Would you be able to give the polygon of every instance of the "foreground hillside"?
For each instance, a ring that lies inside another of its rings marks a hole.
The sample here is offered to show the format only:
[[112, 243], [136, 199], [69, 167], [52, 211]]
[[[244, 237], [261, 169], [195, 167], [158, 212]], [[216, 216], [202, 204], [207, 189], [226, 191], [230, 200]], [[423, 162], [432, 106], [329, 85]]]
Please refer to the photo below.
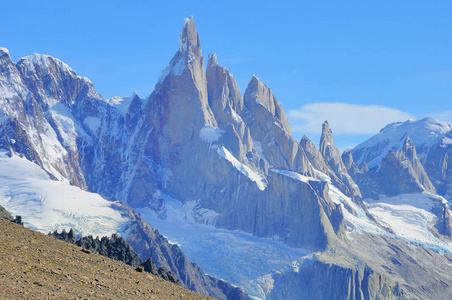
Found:
[[112, 260], [94, 253], [81, 252], [81, 248], [20, 226], [4, 219], [0, 219], [0, 290], [2, 299], [35, 299], [54, 298], [61, 299], [78, 297], [83, 298], [90, 298], [129, 299], [135, 296], [148, 299], [211, 299], [144, 272], [137, 272], [134, 268], [117, 261]]

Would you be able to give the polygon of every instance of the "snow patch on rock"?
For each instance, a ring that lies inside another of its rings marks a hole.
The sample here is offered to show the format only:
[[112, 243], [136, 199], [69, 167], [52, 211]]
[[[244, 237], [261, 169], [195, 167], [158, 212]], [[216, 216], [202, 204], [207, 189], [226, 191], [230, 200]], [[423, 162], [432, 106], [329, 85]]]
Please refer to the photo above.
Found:
[[236, 169], [251, 180], [252, 181], [256, 183], [257, 187], [261, 190], [265, 190], [265, 189], [267, 185], [266, 181], [258, 174], [255, 172], [249, 167], [245, 165], [240, 162], [223, 146], [221, 146], [218, 150], [218, 154], [223, 158], [230, 162], [233, 166]]
[[160, 83], [169, 75], [173, 75], [178, 76], [182, 75], [183, 72], [186, 66], [186, 64], [185, 57], [181, 56], [179, 59], [167, 66], [162, 72], [158, 80], [158, 83]]
[[308, 183], [311, 181], [318, 181], [318, 180], [312, 177], [305, 176], [293, 171], [280, 169], [270, 169], [271, 172], [277, 173], [291, 178], [302, 182]]
[[218, 142], [224, 132], [224, 130], [222, 130], [219, 128], [214, 127], [205, 125], [207, 126], [202, 127], [199, 133], [199, 137], [204, 141], [208, 142], [209, 144], [213, 144]]
[[101, 121], [99, 118], [91, 116], [87, 116], [83, 121], [84, 123], [89, 129], [92, 133], [97, 134], [99, 129], [101, 125]]

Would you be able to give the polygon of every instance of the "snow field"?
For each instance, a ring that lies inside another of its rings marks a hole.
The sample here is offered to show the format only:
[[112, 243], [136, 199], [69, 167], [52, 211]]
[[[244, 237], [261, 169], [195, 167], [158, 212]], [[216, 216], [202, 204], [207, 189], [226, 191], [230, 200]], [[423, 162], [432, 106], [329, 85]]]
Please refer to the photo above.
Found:
[[99, 236], [109, 236], [114, 233], [120, 232], [130, 220], [121, 216], [120, 212], [111, 206], [116, 202], [106, 200], [99, 195], [85, 191], [64, 182], [51, 180], [47, 173], [38, 166], [24, 158], [17, 156], [8, 157], [5, 151], [0, 150], [0, 204], [14, 215], [21, 215], [26, 227], [45, 233], [58, 230], [74, 228], [77, 234]]

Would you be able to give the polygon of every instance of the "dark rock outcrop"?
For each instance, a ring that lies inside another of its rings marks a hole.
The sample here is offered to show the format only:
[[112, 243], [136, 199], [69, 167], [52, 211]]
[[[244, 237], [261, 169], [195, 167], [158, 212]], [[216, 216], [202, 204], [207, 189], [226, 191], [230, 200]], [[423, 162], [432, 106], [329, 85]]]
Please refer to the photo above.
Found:
[[12, 216], [4, 207], [0, 205], [0, 218], [2, 218], [8, 220], [12, 222], [20, 225], [24, 225], [21, 216], [16, 216], [14, 219]]
[[175, 274], [163, 268], [162, 267], [158, 268], [157, 267], [151, 258], [150, 258], [144, 262], [139, 266], [142, 267], [144, 271], [152, 274], [159, 277], [174, 283], [181, 284], [179, 280]]
[[142, 261], [133, 249], [122, 237], [117, 234], [113, 234], [110, 238], [106, 237], [102, 237], [100, 240], [98, 237], [94, 238], [90, 236], [80, 238], [75, 244], [81, 247], [98, 253], [99, 254], [125, 263], [134, 267], [141, 265]]
[[68, 233], [65, 229], [63, 229], [60, 234], [57, 230], [50, 234], [50, 235], [58, 239], [68, 242], [72, 244], [76, 244], [77, 242], [77, 238], [75, 234], [75, 232], [73, 228], [71, 228]]
[[98, 238], [100, 237], [93, 238], [92, 236], [82, 237], [77, 240], [74, 230], [71, 228], [69, 232], [62, 230], [61, 234], [56, 231], [50, 234], [52, 236], [59, 239], [76, 245], [83, 248], [84, 253], [95, 252], [99, 254], [115, 260], [120, 261], [130, 266], [143, 268], [143, 270], [161, 278], [180, 285], [180, 282], [173, 273], [161, 267], [157, 269], [154, 262], [149, 258], [147, 261], [143, 262], [136, 252], [133, 249], [122, 237], [117, 234], [113, 234], [110, 238], [106, 237]]

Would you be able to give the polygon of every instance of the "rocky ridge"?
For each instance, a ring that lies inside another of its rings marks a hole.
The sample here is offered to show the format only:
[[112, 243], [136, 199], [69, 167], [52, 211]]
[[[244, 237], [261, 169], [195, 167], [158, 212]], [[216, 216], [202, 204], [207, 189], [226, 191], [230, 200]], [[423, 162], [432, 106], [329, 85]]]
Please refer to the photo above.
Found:
[[70, 229], [67, 233], [64, 229], [60, 234], [56, 231], [50, 234], [52, 236], [58, 239], [71, 243], [89, 251], [94, 252], [107, 257], [124, 263], [133, 267], [143, 267], [143, 270], [156, 276], [176, 284], [181, 284], [177, 278], [172, 272], [168, 271], [161, 267], [157, 268], [156, 264], [150, 258], [144, 262], [126, 241], [118, 234], [113, 234], [110, 238], [106, 237], [98, 238], [93, 238], [92, 236], [82, 237], [78, 239], [76, 238], [74, 230]]

